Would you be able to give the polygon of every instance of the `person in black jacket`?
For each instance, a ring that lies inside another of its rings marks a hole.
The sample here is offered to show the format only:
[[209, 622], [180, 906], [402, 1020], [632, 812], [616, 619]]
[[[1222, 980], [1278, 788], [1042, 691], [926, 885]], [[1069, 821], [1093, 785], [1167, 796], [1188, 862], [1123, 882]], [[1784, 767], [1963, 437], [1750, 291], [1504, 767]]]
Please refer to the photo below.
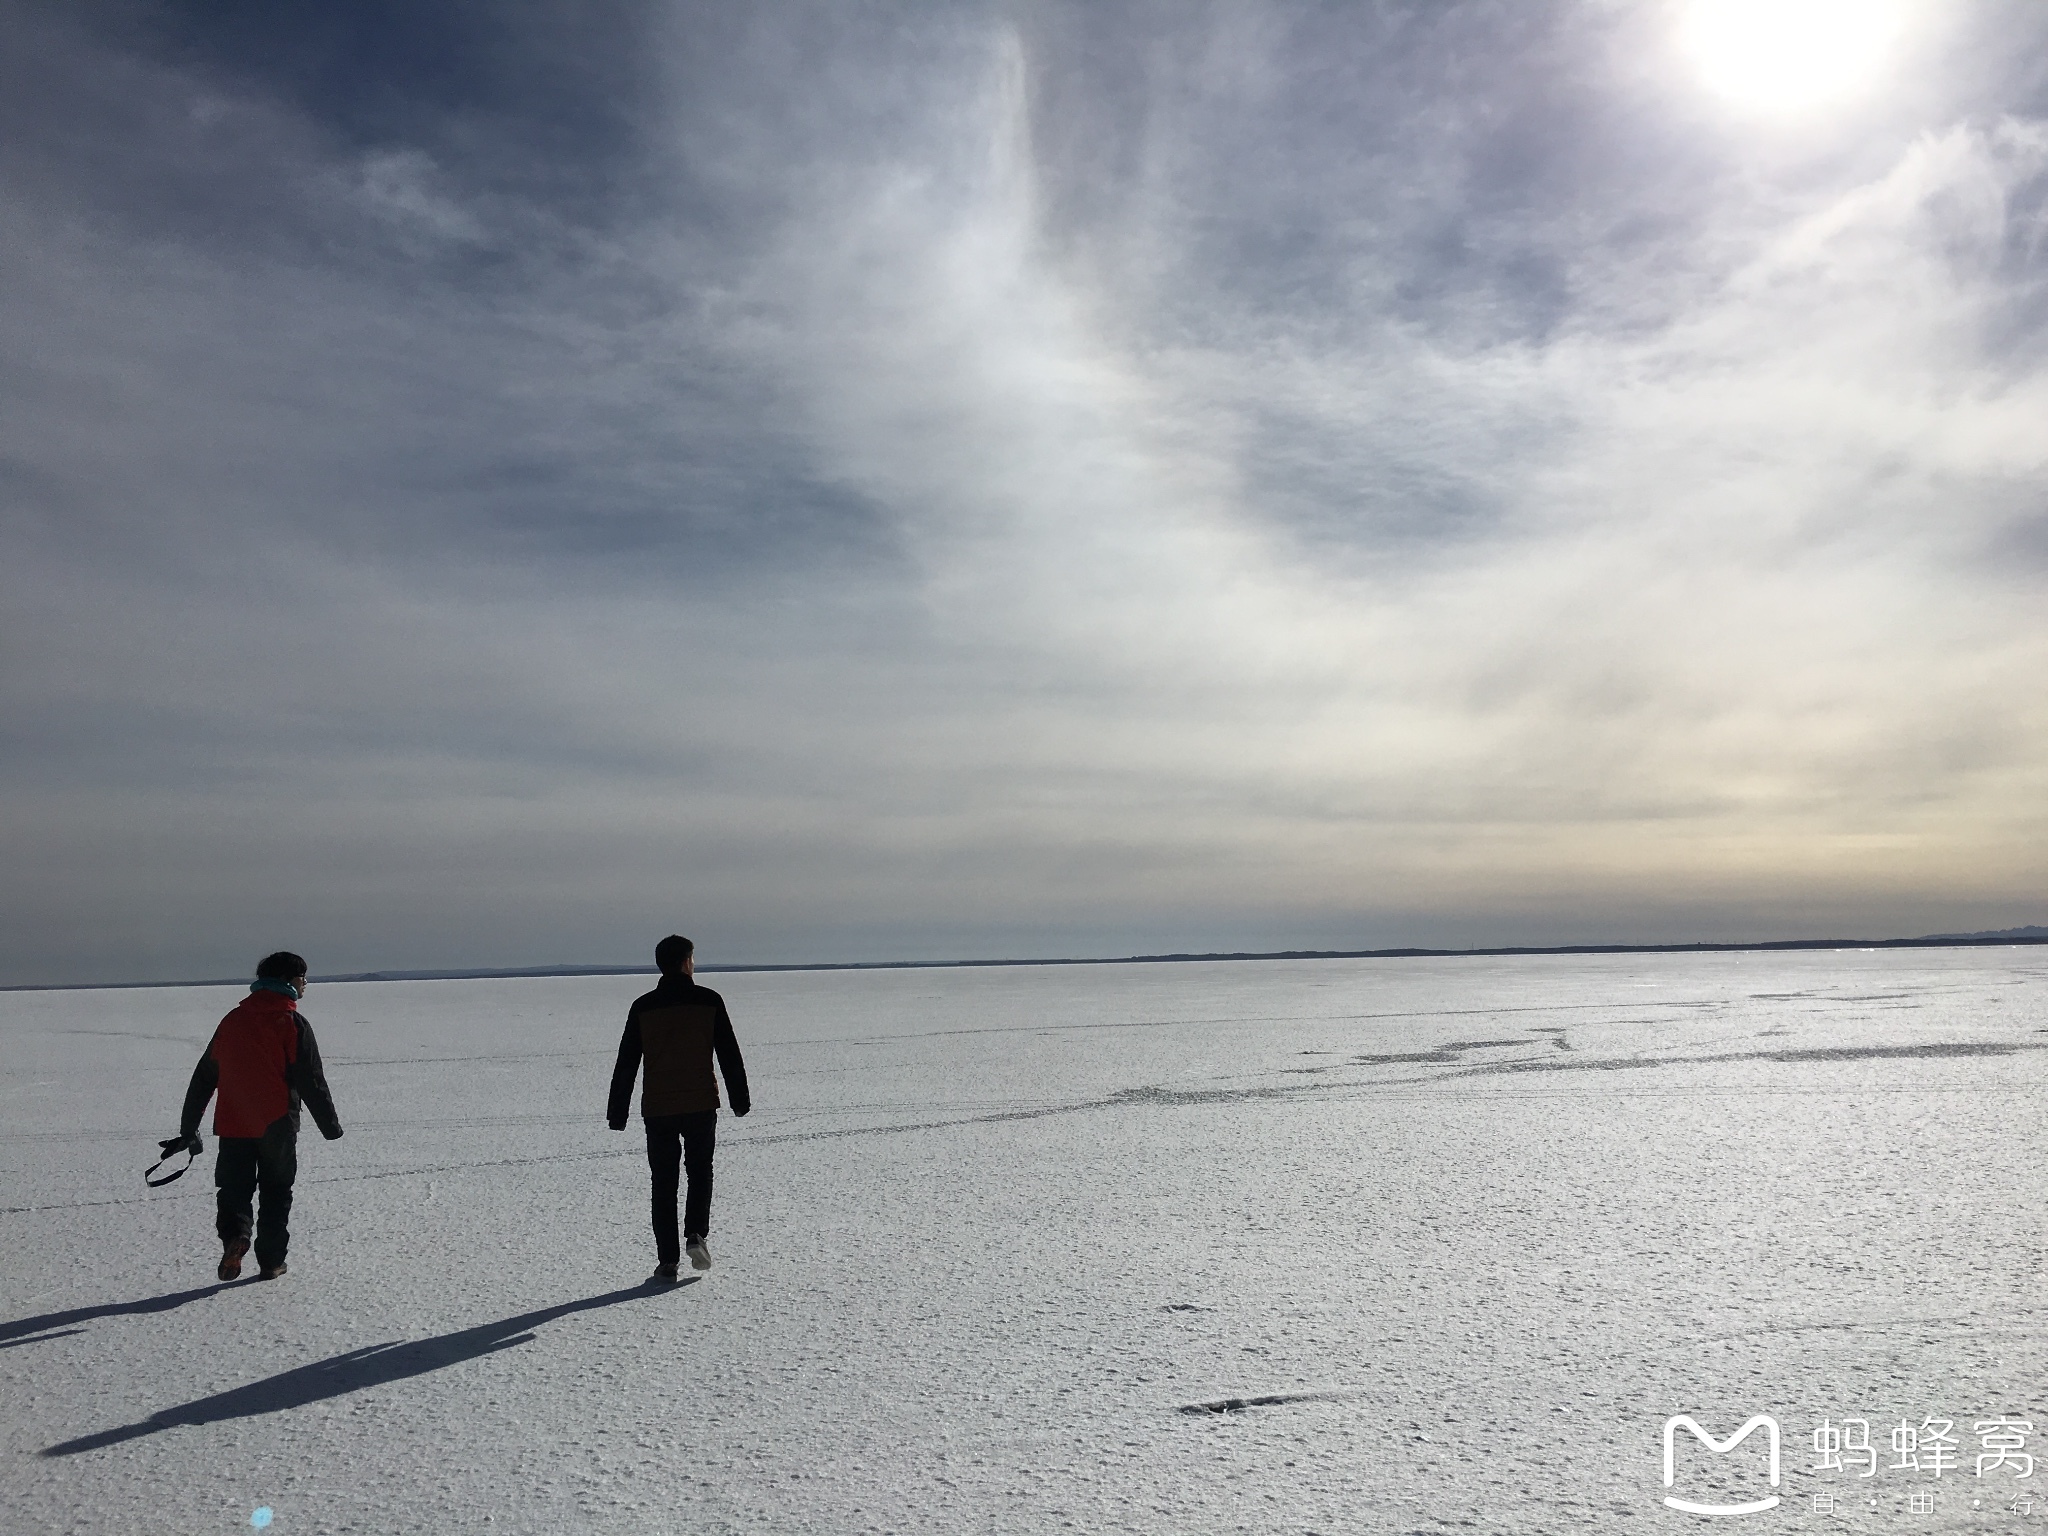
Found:
[[[223, 1282], [238, 1278], [253, 1232], [260, 1279], [285, 1275], [301, 1104], [309, 1108], [324, 1136], [331, 1140], [343, 1136], [310, 1024], [296, 1007], [307, 986], [307, 961], [292, 952], [276, 952], [259, 963], [251, 993], [221, 1021], [189, 1081], [177, 1137], [162, 1144], [167, 1153], [184, 1146], [196, 1156], [203, 1147], [197, 1129], [208, 1100], [218, 1092], [214, 1128], [220, 1143], [216, 1166], [217, 1230], [224, 1249], [216, 1273]], [[252, 1205], [260, 1188], [261, 1217], [252, 1217]]]
[[[659, 1262], [651, 1280], [675, 1282], [685, 1244], [695, 1270], [712, 1266], [707, 1246], [716, 1122], [720, 1101], [713, 1066], [714, 1056], [737, 1117], [749, 1114], [751, 1103], [742, 1057], [722, 997], [694, 983], [694, 946], [689, 939], [674, 934], [659, 942], [654, 955], [662, 974], [658, 986], [631, 1004], [611, 1084], [607, 1118], [612, 1131], [625, 1129], [635, 1077], [645, 1059], [642, 1109], [652, 1181], [652, 1220]], [[681, 1241], [677, 1233], [678, 1172], [686, 1170], [688, 1186]]]

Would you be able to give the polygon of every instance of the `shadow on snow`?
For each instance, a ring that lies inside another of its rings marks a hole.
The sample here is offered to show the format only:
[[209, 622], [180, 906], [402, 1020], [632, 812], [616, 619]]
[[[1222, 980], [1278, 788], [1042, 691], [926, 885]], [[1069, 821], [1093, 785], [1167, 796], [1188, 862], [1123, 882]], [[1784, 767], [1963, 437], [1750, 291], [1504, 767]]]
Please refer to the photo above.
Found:
[[111, 1316], [144, 1314], [165, 1311], [211, 1296], [229, 1287], [219, 1283], [133, 1302], [103, 1304], [78, 1308], [0, 1323], [0, 1348], [14, 1347], [82, 1332], [72, 1325]]
[[[103, 1448], [179, 1426], [199, 1426], [287, 1410], [425, 1374], [531, 1341], [538, 1325], [574, 1313], [593, 1310], [661, 1293], [644, 1284], [529, 1312], [430, 1339], [368, 1346], [283, 1372], [275, 1376], [159, 1412], [146, 1420], [52, 1445], [39, 1453], [45, 1457], [67, 1456]], [[679, 1284], [695, 1283], [694, 1275]]]

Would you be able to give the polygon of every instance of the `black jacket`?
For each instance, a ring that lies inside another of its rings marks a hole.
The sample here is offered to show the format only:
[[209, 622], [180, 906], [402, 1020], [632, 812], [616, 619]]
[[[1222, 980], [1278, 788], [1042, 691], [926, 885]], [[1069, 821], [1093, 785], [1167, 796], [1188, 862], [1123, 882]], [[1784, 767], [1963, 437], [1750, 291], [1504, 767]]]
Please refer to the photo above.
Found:
[[655, 989], [632, 1004], [619, 1049], [608, 1102], [607, 1120], [613, 1129], [623, 1129], [627, 1121], [634, 1082], [644, 1055], [646, 1068], [642, 1100], [642, 1118], [716, 1110], [721, 1102], [712, 1068], [714, 1055], [736, 1115], [744, 1116], [752, 1108], [743, 1061], [722, 997], [684, 975], [664, 975]]

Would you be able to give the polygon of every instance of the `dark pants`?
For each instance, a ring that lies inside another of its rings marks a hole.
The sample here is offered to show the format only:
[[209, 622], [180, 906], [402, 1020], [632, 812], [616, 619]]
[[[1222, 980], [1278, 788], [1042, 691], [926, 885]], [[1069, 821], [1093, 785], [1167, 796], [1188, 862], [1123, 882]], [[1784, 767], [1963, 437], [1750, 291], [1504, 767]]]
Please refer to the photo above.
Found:
[[[296, 1127], [283, 1118], [259, 1137], [219, 1137], [216, 1173], [218, 1214], [217, 1230], [224, 1243], [237, 1237], [248, 1238], [254, 1229], [254, 1255], [260, 1266], [269, 1267], [285, 1262], [289, 1239], [288, 1226], [296, 1169]], [[252, 1217], [252, 1201], [260, 1187], [261, 1197], [260, 1217]]]
[[691, 1239], [707, 1236], [712, 1195], [716, 1110], [675, 1115], [647, 1117], [644, 1121], [652, 1180], [652, 1221], [660, 1263], [676, 1263], [683, 1253], [677, 1225], [678, 1174], [687, 1169], [687, 1194], [683, 1233]]

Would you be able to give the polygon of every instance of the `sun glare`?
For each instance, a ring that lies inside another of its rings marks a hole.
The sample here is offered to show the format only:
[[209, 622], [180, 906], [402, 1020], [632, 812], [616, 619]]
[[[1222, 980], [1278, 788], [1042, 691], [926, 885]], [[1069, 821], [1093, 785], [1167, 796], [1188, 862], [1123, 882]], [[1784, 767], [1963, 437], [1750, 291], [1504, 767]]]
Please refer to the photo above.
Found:
[[1736, 106], [1759, 113], [1792, 114], [1833, 105], [1874, 84], [1897, 43], [1904, 21], [1902, 0], [1691, 0], [1682, 20], [1682, 42], [1709, 87]]

